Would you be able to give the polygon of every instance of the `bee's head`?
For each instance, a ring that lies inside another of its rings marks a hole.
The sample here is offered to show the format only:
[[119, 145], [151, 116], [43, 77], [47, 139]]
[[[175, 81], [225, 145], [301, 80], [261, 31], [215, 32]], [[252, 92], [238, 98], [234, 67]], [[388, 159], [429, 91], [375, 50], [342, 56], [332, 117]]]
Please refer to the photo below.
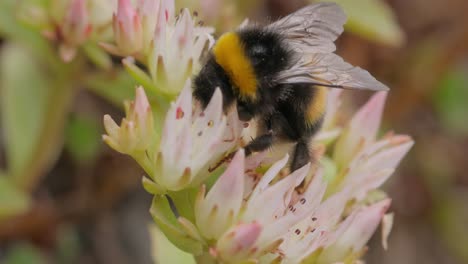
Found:
[[242, 29], [238, 34], [242, 43], [245, 55], [249, 60], [253, 68], [260, 87], [263, 87], [272, 80], [275, 75], [286, 68], [288, 64], [289, 55], [287, 50], [282, 43], [281, 36], [277, 33], [268, 30], [257, 28]]
[[231, 84], [232, 92], [236, 97], [238, 103], [243, 102], [249, 104], [255, 104], [262, 95], [260, 90], [271, 86], [274, 75], [275, 75], [286, 67], [288, 63], [288, 53], [282, 44], [281, 37], [276, 33], [260, 28], [250, 28], [235, 32], [230, 32], [226, 33], [219, 38], [212, 51], [214, 60], [226, 74]]
[[229, 77], [220, 65], [216, 63], [215, 59], [212, 57], [210, 57], [198, 74], [194, 79], [193, 84], [193, 94], [196, 99], [200, 102], [204, 108], [208, 105], [213, 95], [216, 88], [220, 89], [223, 95], [223, 107], [225, 112], [229, 106], [231, 106], [235, 99], [231, 83]]

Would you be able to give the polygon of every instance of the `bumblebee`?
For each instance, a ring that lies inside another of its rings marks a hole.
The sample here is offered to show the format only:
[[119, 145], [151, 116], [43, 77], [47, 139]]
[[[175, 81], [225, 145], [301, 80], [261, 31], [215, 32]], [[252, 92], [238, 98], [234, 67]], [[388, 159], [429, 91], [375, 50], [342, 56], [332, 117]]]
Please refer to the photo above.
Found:
[[341, 8], [333, 3], [321, 3], [308, 6], [266, 26], [250, 25], [243, 26], [236, 31], [226, 33], [219, 38], [208, 55], [206, 62], [193, 82], [193, 95], [205, 108], [217, 87], [223, 93], [223, 107], [225, 111], [235, 104], [237, 108], [239, 119], [243, 121], [249, 121], [254, 118], [259, 122], [259, 134], [245, 146], [245, 155], [266, 150], [277, 142], [286, 141], [296, 143], [290, 166], [292, 172], [313, 160], [310, 151], [312, 137], [319, 131], [323, 122], [326, 106], [328, 88], [379, 90], [389, 90], [386, 86], [379, 82], [366, 71], [345, 62], [338, 56], [333, 53], [336, 49], [334, 42], [343, 31], [346, 16]]

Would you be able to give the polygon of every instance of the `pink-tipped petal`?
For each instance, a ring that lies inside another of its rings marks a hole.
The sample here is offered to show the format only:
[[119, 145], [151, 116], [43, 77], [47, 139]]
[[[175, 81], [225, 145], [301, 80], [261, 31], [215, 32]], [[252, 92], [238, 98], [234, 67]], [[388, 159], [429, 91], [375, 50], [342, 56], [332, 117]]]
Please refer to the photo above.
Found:
[[262, 230], [262, 226], [258, 222], [254, 222], [249, 224], [240, 224], [234, 227], [225, 233], [219, 240], [216, 248], [221, 258], [232, 263], [236, 263], [236, 262], [245, 258], [250, 254], [256, 253], [254, 246]]
[[243, 199], [244, 177], [244, 163], [245, 155], [243, 150], [238, 151], [227, 169], [220, 177], [204, 199], [198, 201], [195, 205], [195, 209], [196, 221], [201, 233], [208, 239], [217, 239], [232, 225], [240, 209]]
[[136, 90], [135, 107], [135, 112], [138, 118], [140, 118], [139, 122], [143, 123], [146, 116], [147, 116], [148, 110], [149, 109], [151, 108], [148, 99], [144, 90], [143, 87], [139, 86]]
[[317, 208], [320, 204], [325, 193], [327, 187], [327, 183], [323, 177], [324, 172], [323, 169], [319, 169], [316, 173], [311, 183], [307, 187], [304, 193], [298, 197], [298, 203], [297, 210], [302, 210], [303, 207], [305, 207], [309, 210]]
[[130, 23], [133, 18], [136, 14], [135, 10], [134, 9], [130, 0], [118, 0], [117, 18], [121, 21], [124, 21]]
[[165, 183], [164, 185], [173, 188], [179, 189], [185, 187], [178, 184], [179, 180], [183, 175], [185, 170], [190, 167], [191, 152], [192, 140], [190, 131], [191, 123], [192, 98], [190, 85], [187, 85], [177, 99], [175, 103], [172, 103], [170, 108], [167, 114], [161, 139], [160, 148], [161, 155], [164, 162], [162, 164], [163, 168], [163, 172], [161, 176]]
[[193, 169], [195, 174], [201, 173], [196, 181], [202, 181], [206, 179], [207, 171], [202, 169], [210, 166], [209, 161], [219, 159], [223, 153], [229, 150], [227, 146], [232, 147], [232, 144], [230, 145], [223, 144], [223, 139], [226, 128], [226, 118], [223, 114], [222, 105], [222, 94], [220, 90], [216, 89], [208, 105], [204, 111], [195, 116], [194, 122], [192, 125], [192, 137], [195, 138], [193, 148], [194, 153], [197, 153], [192, 158]]
[[[60, 31], [62, 35], [64, 43], [62, 44], [60, 52], [64, 61], [69, 62], [74, 58], [76, 50], [76, 46], [83, 44], [89, 36], [91, 32], [92, 28], [91, 23], [90, 25], [88, 10], [86, 5], [85, 0], [72, 0], [69, 6], [67, 14], [65, 16], [64, 21], [60, 25]], [[65, 46], [72, 52], [66, 52]]]
[[[379, 151], [368, 156], [364, 154], [358, 157], [351, 164], [349, 172], [346, 176], [343, 186], [352, 186], [354, 194], [353, 195], [356, 199], [360, 200], [364, 199], [368, 192], [381, 186], [392, 174], [401, 160], [407, 153], [413, 145], [413, 141], [410, 140], [399, 145], [391, 146], [391, 140], [383, 140], [374, 144], [375, 145], [379, 145]], [[370, 148], [378, 149], [371, 145]], [[372, 152], [366, 152], [369, 154]]]
[[143, 41], [143, 35], [140, 15], [136, 11], [132, 5], [131, 0], [119, 0], [118, 2], [117, 13], [113, 17], [113, 24], [114, 34], [115, 40], [120, 51], [120, 53], [127, 55], [131, 55], [138, 52], [142, 49]]
[[314, 219], [314, 225], [319, 226], [324, 229], [328, 230], [339, 222], [341, 216], [347, 202], [351, 197], [351, 189], [344, 189], [328, 198], [319, 206], [317, 210], [312, 216]]
[[139, 0], [138, 5], [137, 12], [141, 18], [141, 22], [143, 35], [143, 43], [145, 52], [149, 52], [154, 35], [157, 23], [158, 16], [160, 5], [160, 1], [156, 0]]
[[369, 158], [367, 162], [366, 166], [370, 170], [374, 170], [376, 171], [382, 169], [395, 169], [403, 158], [410, 150], [414, 143], [413, 141], [409, 141], [409, 142], [386, 149]]
[[[264, 191], [254, 192], [250, 198], [243, 216], [243, 220], [247, 222], [255, 220], [262, 224], [271, 222], [279, 216], [283, 214], [285, 209], [289, 206], [291, 199], [291, 195], [297, 185], [299, 185], [306, 175], [310, 165], [306, 165], [292, 174], [263, 190]], [[276, 173], [281, 168], [273, 168]], [[283, 165], [284, 160], [277, 163]]]
[[175, 1], [173, 0], [161, 0], [161, 6], [160, 10], [163, 11], [159, 14], [161, 14], [163, 19], [167, 22], [168, 22], [174, 18], [175, 14]]
[[344, 259], [346, 255], [352, 252], [356, 253], [363, 249], [363, 248], [375, 231], [389, 207], [391, 202], [390, 199], [387, 199], [362, 209], [358, 212], [344, 233], [339, 237], [337, 241], [322, 254], [320, 263], [330, 263]]
[[378, 92], [357, 112], [344, 132], [345, 134], [340, 137], [335, 147], [334, 154], [334, 158], [340, 166], [345, 166], [352, 158], [359, 151], [366, 146], [374, 142], [380, 124], [387, 93], [385, 92]]
[[177, 22], [174, 33], [173, 38], [174, 43], [176, 43], [178, 49], [186, 49], [190, 44], [191, 46], [194, 36], [194, 25], [190, 13], [188, 9], [183, 9], [179, 19]]
[[363, 137], [366, 141], [371, 142], [375, 141], [375, 138], [380, 125], [386, 98], [388, 92], [378, 92], [358, 111], [351, 121], [351, 125], [353, 132], [357, 133], [356, 137], [353, 135], [350, 137], [359, 139], [359, 137]]
[[251, 199], [253, 199], [258, 195], [264, 191], [268, 187], [270, 183], [284, 167], [287, 164], [289, 157], [288, 153], [282, 159], [273, 164], [263, 176], [262, 178], [257, 185], [252, 194], [250, 198]]

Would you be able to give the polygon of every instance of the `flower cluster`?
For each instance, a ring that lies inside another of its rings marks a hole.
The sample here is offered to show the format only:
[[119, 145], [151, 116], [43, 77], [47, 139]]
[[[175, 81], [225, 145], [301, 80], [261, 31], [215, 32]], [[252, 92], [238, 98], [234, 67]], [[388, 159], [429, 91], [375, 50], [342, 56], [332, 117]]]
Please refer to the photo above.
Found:
[[53, 0], [48, 4], [40, 4], [40, 2], [22, 1], [19, 5], [19, 17], [25, 22], [38, 29], [45, 36], [52, 41], [58, 44], [60, 57], [66, 62], [72, 61], [76, 55], [78, 49], [89, 41], [96, 42], [107, 40], [110, 28], [108, 27], [115, 4], [113, 0], [92, 1], [82, 0]]
[[[311, 169], [310, 164], [285, 176], [283, 170], [288, 161], [288, 154], [272, 165], [264, 173], [257, 169], [265, 159], [266, 154], [246, 158], [241, 148], [210, 189], [205, 180], [218, 174], [212, 169], [240, 140], [244, 128], [232, 113], [227, 117], [222, 114], [222, 95], [217, 90], [204, 112], [197, 108], [192, 110], [192, 99], [189, 81], [177, 100], [171, 106], [167, 114], [159, 144], [146, 152], [151, 161], [147, 171], [150, 179], [144, 178], [144, 187], [155, 196], [151, 212], [155, 221], [170, 241], [180, 248], [197, 256], [202, 256], [226, 263], [238, 263], [248, 261], [294, 263], [309, 260], [313, 263], [331, 263], [345, 260], [358, 260], [364, 252], [366, 244], [383, 218], [390, 204], [389, 198], [369, 199], [370, 195], [385, 182], [414, 143], [408, 136], [389, 134], [376, 141], [376, 136], [386, 95], [378, 92], [363, 106], [346, 126], [340, 129], [332, 125], [324, 128], [319, 138], [327, 138], [326, 134], [336, 135], [330, 139], [335, 141], [331, 157], [322, 157], [335, 168], [326, 170], [324, 162], [317, 170]], [[131, 109], [119, 128], [106, 120], [109, 136], [105, 136], [110, 145], [122, 152], [130, 153], [114, 142], [122, 142], [137, 149], [150, 133], [146, 132], [149, 124], [138, 117], [149, 117], [144, 93], [140, 92], [134, 105], [142, 105]], [[333, 92], [329, 99], [334, 105], [330, 107], [327, 119], [335, 119], [340, 94]], [[127, 135], [137, 135], [138, 142], [130, 142]], [[172, 196], [169, 203], [161, 194]], [[303, 181], [307, 182], [305, 188], [297, 188]]]
[[[413, 144], [411, 137], [389, 133], [378, 139], [377, 134], [386, 97], [384, 92], [376, 93], [353, 117], [347, 124], [338, 125], [341, 91], [330, 91], [327, 112], [322, 130], [315, 138], [317, 164], [309, 164], [293, 172], [288, 172], [288, 148], [275, 148], [274, 153], [267, 151], [246, 157], [241, 147], [255, 132], [254, 122], [248, 124], [239, 122], [236, 110], [232, 109], [227, 113], [223, 113], [221, 92], [217, 89], [206, 108], [202, 110], [192, 97], [190, 76], [197, 72], [203, 49], [212, 44], [211, 29], [197, 26], [189, 11], [185, 9], [174, 18], [174, 2], [169, 0], [141, 0], [134, 5], [128, 0], [119, 0], [117, 10], [113, 17], [115, 45], [102, 44], [108, 51], [123, 56], [131, 56], [148, 67], [148, 75], [129, 58], [124, 60], [124, 65], [147, 89], [137, 88], [135, 101], [125, 103], [126, 115], [119, 126], [108, 116], [103, 117], [106, 130], [105, 142], [117, 151], [132, 156], [144, 169], [147, 175], [143, 179], [143, 187], [155, 197], [150, 211], [157, 226], [172, 244], [191, 254], [201, 263], [332, 263], [339, 262], [354, 263], [364, 254], [366, 243], [382, 221], [383, 225], [384, 242], [390, 231], [392, 220], [391, 215], [385, 215], [391, 202], [379, 188], [391, 175]], [[152, 88], [170, 98], [178, 96], [164, 111], [165, 117], [154, 114], [146, 94]], [[163, 124], [162, 129], [157, 129], [157, 124]]]
[[183, 88], [186, 80], [200, 69], [200, 58], [204, 50], [212, 45], [214, 41], [211, 35], [214, 29], [199, 26], [188, 10], [183, 8], [176, 18], [174, 11], [174, 1], [168, 0], [142, 0], [134, 7], [130, 0], [119, 0], [117, 10], [113, 17], [113, 24], [115, 44], [101, 43], [102, 47], [112, 54], [123, 56], [131, 56], [148, 67], [150, 77], [135, 65], [133, 60], [125, 59], [124, 64], [132, 75], [139, 75], [141, 79], [145, 80], [146, 86], [152, 86], [160, 92], [169, 95], [177, 95]]

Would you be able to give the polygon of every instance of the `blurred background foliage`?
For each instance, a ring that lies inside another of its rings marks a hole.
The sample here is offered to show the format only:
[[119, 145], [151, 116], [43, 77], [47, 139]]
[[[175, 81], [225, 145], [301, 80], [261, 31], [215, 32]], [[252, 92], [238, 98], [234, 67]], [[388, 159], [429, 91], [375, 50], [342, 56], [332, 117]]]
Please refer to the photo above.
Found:
[[[25, 22], [21, 6], [50, 4], [50, 0], [0, 0], [0, 263], [151, 263], [150, 237], [148, 233], [150, 197], [142, 191], [140, 184], [141, 171], [133, 161], [108, 149], [101, 141], [103, 113], [110, 113], [114, 116], [122, 116], [122, 101], [133, 97], [135, 81], [123, 70], [118, 61], [101, 50], [95, 40], [82, 45], [76, 58], [68, 64], [59, 59], [56, 45], [45, 38], [36, 24]], [[417, 144], [385, 187], [393, 199], [392, 209], [397, 215], [386, 253], [378, 244], [378, 238], [371, 244], [367, 258], [368, 263], [468, 263], [468, 126], [468, 21], [466, 0], [336, 0], [345, 10], [349, 17], [345, 33], [338, 41], [338, 53], [351, 63], [365, 68], [391, 88], [385, 115], [385, 127], [414, 137]], [[206, 25], [216, 25], [218, 34], [236, 27], [246, 18], [258, 21], [268, 21], [287, 14], [312, 1], [300, 0], [284, 1], [278, 0], [238, 1], [216, 0], [179, 0], [176, 5], [197, 10]], [[347, 107], [351, 110], [364, 101], [370, 94], [345, 92], [353, 101]]]

